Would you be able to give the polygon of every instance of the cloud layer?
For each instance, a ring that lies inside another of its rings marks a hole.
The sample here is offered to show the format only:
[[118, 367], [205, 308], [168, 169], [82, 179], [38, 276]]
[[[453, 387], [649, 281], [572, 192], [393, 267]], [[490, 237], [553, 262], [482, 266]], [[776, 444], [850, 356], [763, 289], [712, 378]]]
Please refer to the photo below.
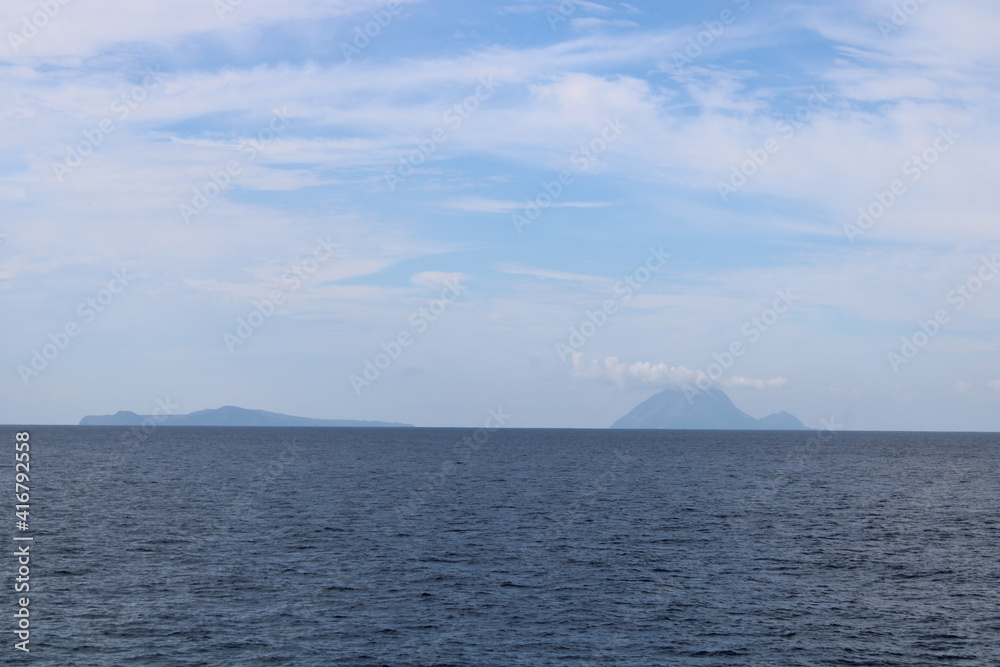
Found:
[[[647, 392], [707, 375], [751, 411], [791, 410], [810, 423], [851, 412], [859, 428], [1000, 428], [984, 387], [996, 390], [998, 280], [986, 274], [997, 251], [995, 156], [1000, 149], [998, 5], [984, 0], [924, 4], [901, 15], [888, 0], [858, 0], [832, 5], [742, 0], [711, 8], [695, 5], [512, 2], [503, 7], [440, 1], [325, 0], [320, 2], [43, 3], [15, 0], [0, 8], [4, 39], [0, 65], [3, 174], [0, 186], [0, 293], [9, 311], [0, 361], [3, 420], [10, 422], [73, 422], [86, 413], [147, 407], [168, 394], [191, 410], [231, 403], [320, 417], [380, 418], [424, 424], [477, 424], [486, 408], [506, 401], [523, 426], [606, 426]], [[467, 287], [361, 395], [349, 379], [405, 332], [451, 280]], [[136, 278], [90, 321], [77, 312], [123, 268]], [[277, 292], [284, 297], [234, 352], [223, 338]], [[20, 372], [72, 322], [82, 330], [26, 383]], [[776, 290], [792, 288], [802, 297], [774, 322], [769, 317]], [[651, 246], [672, 254], [662, 271], [645, 265]], [[584, 341], [570, 361], [557, 350], [574, 332]], [[318, 260], [313, 251], [324, 238], [337, 251]]]

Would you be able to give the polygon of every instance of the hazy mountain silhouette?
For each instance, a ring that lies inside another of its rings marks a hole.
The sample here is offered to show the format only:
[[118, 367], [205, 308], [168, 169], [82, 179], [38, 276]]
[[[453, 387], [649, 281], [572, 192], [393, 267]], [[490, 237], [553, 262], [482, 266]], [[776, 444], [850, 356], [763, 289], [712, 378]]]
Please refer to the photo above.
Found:
[[805, 426], [794, 416], [784, 411], [759, 419], [750, 416], [738, 409], [724, 392], [711, 388], [706, 391], [691, 391], [669, 388], [646, 400], [614, 423], [610, 428], [653, 429], [705, 429], [728, 430], [806, 430]]
[[113, 415], [97, 416], [86, 416], [79, 423], [83, 426], [136, 426], [144, 423], [173, 426], [301, 427], [409, 427], [413, 425], [372, 421], [315, 419], [288, 415], [260, 410], [252, 410], [231, 406], [225, 406], [220, 408], [204, 410], [184, 415], [149, 416], [127, 411], [120, 411]]

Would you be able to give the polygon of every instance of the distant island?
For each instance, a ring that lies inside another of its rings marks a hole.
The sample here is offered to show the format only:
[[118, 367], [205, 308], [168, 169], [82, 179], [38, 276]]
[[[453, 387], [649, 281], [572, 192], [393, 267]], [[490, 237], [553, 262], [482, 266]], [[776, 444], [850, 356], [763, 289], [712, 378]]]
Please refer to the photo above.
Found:
[[714, 388], [688, 395], [680, 389], [670, 389], [663, 391], [646, 400], [614, 423], [610, 428], [619, 429], [765, 430], [809, 430], [796, 417], [784, 411], [759, 419], [752, 417], [738, 409], [726, 394]]
[[120, 411], [113, 415], [95, 416], [86, 416], [79, 422], [80, 426], [138, 426], [147, 423], [154, 423], [165, 426], [214, 426], [237, 427], [413, 427], [409, 424], [370, 421], [318, 419], [292, 416], [260, 410], [253, 410], [232, 406], [225, 406], [220, 408], [204, 410], [184, 415], [141, 415], [128, 411]]

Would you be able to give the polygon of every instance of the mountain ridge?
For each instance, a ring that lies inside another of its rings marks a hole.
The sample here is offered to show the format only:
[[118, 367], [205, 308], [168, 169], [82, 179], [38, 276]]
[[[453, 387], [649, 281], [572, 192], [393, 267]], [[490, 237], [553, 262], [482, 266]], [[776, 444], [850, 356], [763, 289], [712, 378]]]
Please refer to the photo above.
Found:
[[247, 409], [228, 405], [213, 409], [208, 409], [182, 415], [140, 415], [134, 412], [121, 410], [112, 415], [87, 415], [78, 424], [82, 426], [134, 426], [151, 423], [164, 426], [214, 426], [237, 427], [412, 427], [412, 425], [401, 423], [359, 420], [317, 419], [293, 416], [269, 411]]
[[679, 429], [702, 430], [809, 430], [796, 417], [785, 411], [769, 415], [760, 419], [755, 418], [739, 410], [723, 391], [713, 388], [703, 391], [688, 392], [673, 388], [668, 388], [648, 398], [612, 424], [611, 429]]

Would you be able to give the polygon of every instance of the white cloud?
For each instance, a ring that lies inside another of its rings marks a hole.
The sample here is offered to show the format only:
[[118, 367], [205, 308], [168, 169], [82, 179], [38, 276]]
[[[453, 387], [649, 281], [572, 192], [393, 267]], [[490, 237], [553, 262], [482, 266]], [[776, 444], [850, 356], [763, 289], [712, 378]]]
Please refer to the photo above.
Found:
[[574, 0], [576, 4], [588, 11], [599, 13], [608, 14], [614, 12], [613, 8], [597, 3], [586, 0]]
[[[121, 3], [114, 0], [91, 0], [85, 3], [58, 1], [58, 11], [43, 13], [37, 0], [7, 0], [0, 9], [0, 24], [14, 29], [4, 32], [4, 42], [9, 41], [8, 32], [30, 36], [25, 43], [18, 43], [17, 55], [21, 57], [68, 58], [88, 57], [122, 44], [143, 43], [164, 46], [173, 44], [188, 36], [203, 34], [251, 34], [262, 26], [295, 21], [315, 21], [329, 18], [342, 19], [347, 23], [360, 20], [369, 12], [385, 9], [385, 0], [332, 0], [287, 3], [280, 0], [258, 0], [254, 2], [189, 0], [174, 0], [170, 2]], [[25, 28], [25, 20], [43, 26], [36, 30]], [[422, 0], [398, 0], [405, 4], [413, 4]]]
[[[686, 384], [694, 385], [705, 374], [701, 371], [681, 366], [672, 366], [665, 363], [637, 362], [629, 364], [620, 361], [618, 357], [608, 357], [603, 360], [585, 360], [582, 353], [577, 352], [572, 355], [572, 375], [579, 379], [600, 380], [610, 382], [622, 390], [634, 390], [652, 386], [659, 387], [678, 386]], [[785, 388], [789, 380], [780, 377], [768, 379], [756, 379], [740, 376], [735, 376], [713, 384], [724, 389], [748, 389], [765, 390]]]
[[501, 264], [496, 267], [500, 272], [511, 275], [521, 275], [550, 280], [605, 284], [611, 282], [606, 278], [597, 276], [556, 271], [510, 264]]
[[442, 287], [458, 284], [460, 285], [468, 281], [470, 277], [466, 274], [459, 272], [424, 271], [411, 276], [411, 283], [417, 286]]
[[698, 371], [678, 366], [670, 366], [664, 363], [637, 362], [630, 364], [623, 363], [616, 357], [607, 357], [603, 361], [593, 360], [585, 360], [582, 353], [577, 352], [572, 355], [572, 376], [582, 379], [609, 381], [624, 390], [633, 390], [651, 386], [666, 386], [693, 383], [698, 377]]
[[[511, 213], [524, 210], [528, 202], [522, 201], [490, 199], [483, 197], [465, 197], [445, 201], [444, 205], [449, 208], [472, 212], [497, 213]], [[547, 208], [601, 208], [613, 206], [613, 202], [583, 202], [573, 201], [561, 202], [557, 201], [547, 205]]]
[[540, 12], [544, 9], [542, 5], [529, 2], [520, 4], [506, 5], [498, 9], [497, 11], [502, 14], [531, 14]]
[[717, 385], [727, 389], [754, 389], [759, 390], [780, 389], [788, 386], [788, 379], [781, 377], [766, 379], [756, 379], [738, 376], [722, 380]]
[[573, 29], [581, 32], [593, 32], [600, 31], [611, 28], [620, 28], [624, 27], [629, 28], [638, 27], [638, 24], [632, 21], [623, 19], [615, 20], [610, 20], [594, 18], [576, 18], [571, 20], [571, 25]]

